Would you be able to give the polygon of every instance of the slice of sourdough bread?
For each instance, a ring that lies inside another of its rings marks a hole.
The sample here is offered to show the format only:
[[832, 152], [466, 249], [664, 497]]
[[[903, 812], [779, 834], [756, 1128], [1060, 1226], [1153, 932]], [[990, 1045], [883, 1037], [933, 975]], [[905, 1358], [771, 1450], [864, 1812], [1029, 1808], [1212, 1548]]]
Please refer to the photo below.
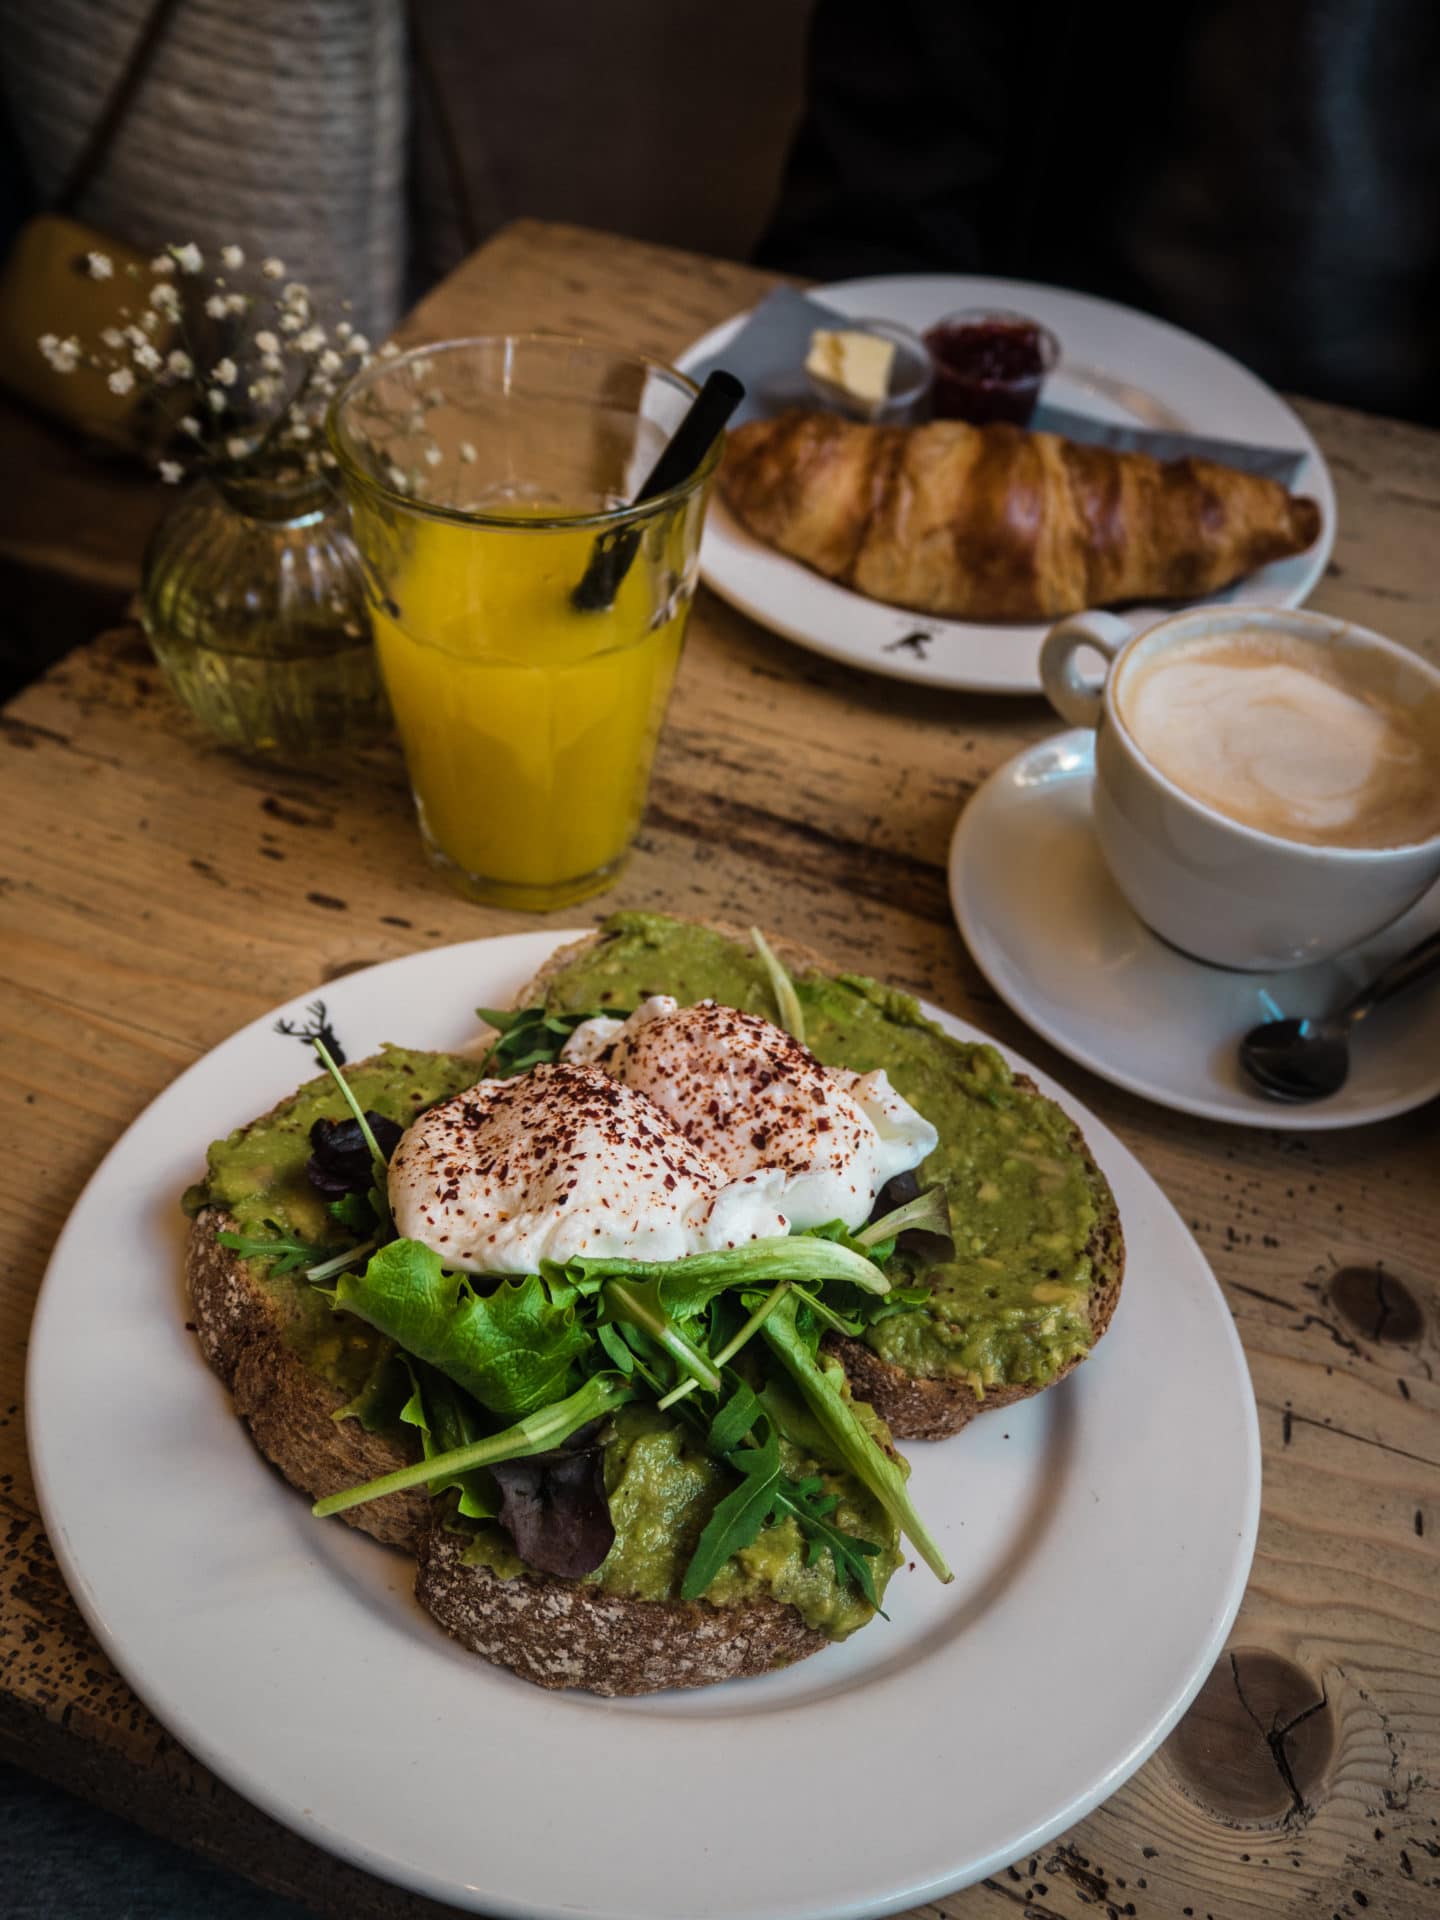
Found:
[[[942, 1439], [957, 1432], [979, 1413], [998, 1410], [1045, 1389], [1072, 1371], [1086, 1355], [1076, 1355], [1044, 1382], [995, 1383], [978, 1392], [967, 1376], [921, 1376], [885, 1359], [859, 1339], [837, 1338], [830, 1343], [842, 1359], [857, 1396], [868, 1401], [887, 1423], [896, 1439]], [[1066, 1127], [1072, 1152], [1082, 1157], [1096, 1219], [1084, 1250], [1094, 1276], [1088, 1299], [1092, 1351], [1110, 1324], [1120, 1293], [1124, 1269], [1124, 1245], [1120, 1219], [1110, 1187], [1076, 1126]], [[562, 947], [553, 953], [516, 997], [516, 1008], [542, 1003], [552, 983], [605, 939], [603, 930]], [[816, 950], [779, 936], [766, 935], [770, 946], [793, 974], [834, 974], [834, 970]], [[709, 920], [693, 923], [748, 949], [750, 934], [732, 923]], [[1042, 1099], [1032, 1080], [1017, 1074], [1014, 1084]]]
[[[206, 1207], [194, 1218], [187, 1248], [185, 1274], [198, 1339], [207, 1362], [231, 1390], [236, 1411], [247, 1424], [257, 1447], [291, 1484], [316, 1500], [407, 1465], [420, 1456], [418, 1434], [366, 1430], [357, 1418], [336, 1418], [348, 1396], [324, 1378], [285, 1341], [291, 1317], [284, 1292], [266, 1282], [266, 1262], [245, 1258], [219, 1244], [218, 1234], [235, 1229], [234, 1218], [221, 1208]], [[342, 1518], [385, 1544], [413, 1550], [428, 1521], [429, 1499], [421, 1488], [349, 1509]]]
[[647, 1600], [548, 1575], [529, 1572], [503, 1579], [486, 1566], [465, 1563], [466, 1538], [445, 1528], [439, 1511], [420, 1542], [415, 1594], [439, 1624], [471, 1651], [546, 1689], [572, 1687], [607, 1696], [643, 1694], [670, 1688], [699, 1687], [767, 1672], [810, 1656], [833, 1643], [824, 1633], [807, 1627], [797, 1609], [765, 1595], [732, 1606]]
[[[293, 1485], [317, 1499], [409, 1464], [419, 1457], [419, 1435], [397, 1423], [370, 1432], [358, 1417], [336, 1417], [353, 1400], [361, 1381], [323, 1363], [317, 1351], [317, 1330], [332, 1353], [356, 1352], [355, 1335], [375, 1350], [375, 1338], [348, 1315], [333, 1315], [299, 1275], [277, 1275], [266, 1258], [248, 1258], [219, 1244], [219, 1235], [236, 1229], [237, 1221], [214, 1189], [216, 1165], [211, 1161], [209, 1202], [196, 1213], [186, 1250], [185, 1277], [202, 1354], [228, 1388], [259, 1449]], [[308, 1223], [307, 1239], [337, 1232], [303, 1171], [308, 1142], [305, 1121], [316, 1115], [339, 1120], [347, 1110], [322, 1074], [215, 1148], [253, 1147], [265, 1128], [283, 1133], [283, 1158], [266, 1148], [250, 1171], [254, 1179], [275, 1183], [273, 1199], [282, 1224]], [[480, 1059], [388, 1048], [345, 1069], [360, 1085], [373, 1070], [390, 1091], [375, 1096], [396, 1123], [405, 1124], [437, 1087], [453, 1091], [479, 1077]], [[347, 1511], [346, 1521], [388, 1544], [412, 1549], [429, 1516], [427, 1496], [421, 1488]], [[430, 1080], [417, 1077], [422, 1064]]]

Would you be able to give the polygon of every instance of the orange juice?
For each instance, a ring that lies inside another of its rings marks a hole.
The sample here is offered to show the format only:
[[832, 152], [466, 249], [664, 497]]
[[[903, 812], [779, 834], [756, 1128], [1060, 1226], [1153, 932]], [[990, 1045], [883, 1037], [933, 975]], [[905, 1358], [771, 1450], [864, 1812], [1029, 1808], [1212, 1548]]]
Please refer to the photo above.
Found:
[[656, 740], [679, 657], [688, 603], [661, 604], [661, 578], [642, 552], [628, 570], [610, 608], [595, 613], [575, 611], [569, 596], [591, 557], [593, 532], [537, 526], [516, 513], [514, 530], [493, 522], [480, 526], [416, 518], [386, 579], [388, 608], [373, 611], [375, 637], [426, 838], [460, 873], [485, 881], [490, 898], [509, 885], [528, 896], [615, 868], [638, 824]]

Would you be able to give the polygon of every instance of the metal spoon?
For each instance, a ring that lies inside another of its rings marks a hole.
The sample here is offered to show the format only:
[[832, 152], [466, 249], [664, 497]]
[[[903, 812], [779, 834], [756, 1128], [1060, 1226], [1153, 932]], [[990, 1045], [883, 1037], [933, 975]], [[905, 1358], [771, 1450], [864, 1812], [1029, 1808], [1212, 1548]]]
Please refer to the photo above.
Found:
[[1374, 980], [1335, 1012], [1313, 1018], [1271, 1019], [1252, 1028], [1239, 1043], [1240, 1063], [1270, 1098], [1293, 1102], [1313, 1101], [1339, 1092], [1349, 1073], [1349, 1030], [1379, 1005], [1440, 975], [1440, 933], [1439, 929], [1386, 967]]

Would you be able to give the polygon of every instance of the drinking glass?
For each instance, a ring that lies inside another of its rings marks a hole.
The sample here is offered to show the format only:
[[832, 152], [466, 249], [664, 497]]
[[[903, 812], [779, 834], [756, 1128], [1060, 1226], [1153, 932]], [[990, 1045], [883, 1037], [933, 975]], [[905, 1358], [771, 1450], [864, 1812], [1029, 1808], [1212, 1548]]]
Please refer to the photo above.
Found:
[[705, 501], [721, 454], [718, 441], [689, 480], [636, 507], [631, 501], [698, 391], [683, 375], [642, 356], [575, 339], [535, 334], [457, 340], [377, 361], [343, 391], [330, 417], [329, 438], [350, 496], [355, 535], [366, 568], [377, 651], [403, 747], [426, 852], [472, 899], [542, 912], [602, 891], [620, 871], [637, 828], [695, 585]]

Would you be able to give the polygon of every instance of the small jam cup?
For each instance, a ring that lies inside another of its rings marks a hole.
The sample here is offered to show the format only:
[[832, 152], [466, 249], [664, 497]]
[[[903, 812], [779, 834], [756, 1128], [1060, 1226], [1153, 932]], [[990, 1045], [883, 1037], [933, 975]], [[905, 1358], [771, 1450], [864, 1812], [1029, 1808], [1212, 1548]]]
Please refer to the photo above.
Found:
[[[1001, 421], [1025, 427], [1031, 419], [1044, 382], [1060, 359], [1060, 343], [1050, 330], [1028, 316], [1005, 310], [969, 309], [947, 314], [926, 331], [923, 342], [934, 369], [933, 409], [936, 417], [959, 419], [978, 425]], [[1010, 375], [996, 375], [976, 370], [987, 336], [1017, 335], [1022, 330], [1033, 338], [1039, 361], [1038, 367]]]
[[931, 356], [919, 335], [898, 324], [879, 319], [844, 319], [827, 331], [864, 333], [890, 342], [895, 348], [888, 393], [879, 403], [867, 403], [807, 370], [807, 377], [814, 393], [829, 409], [872, 424], [910, 424], [928, 418], [934, 371]]

